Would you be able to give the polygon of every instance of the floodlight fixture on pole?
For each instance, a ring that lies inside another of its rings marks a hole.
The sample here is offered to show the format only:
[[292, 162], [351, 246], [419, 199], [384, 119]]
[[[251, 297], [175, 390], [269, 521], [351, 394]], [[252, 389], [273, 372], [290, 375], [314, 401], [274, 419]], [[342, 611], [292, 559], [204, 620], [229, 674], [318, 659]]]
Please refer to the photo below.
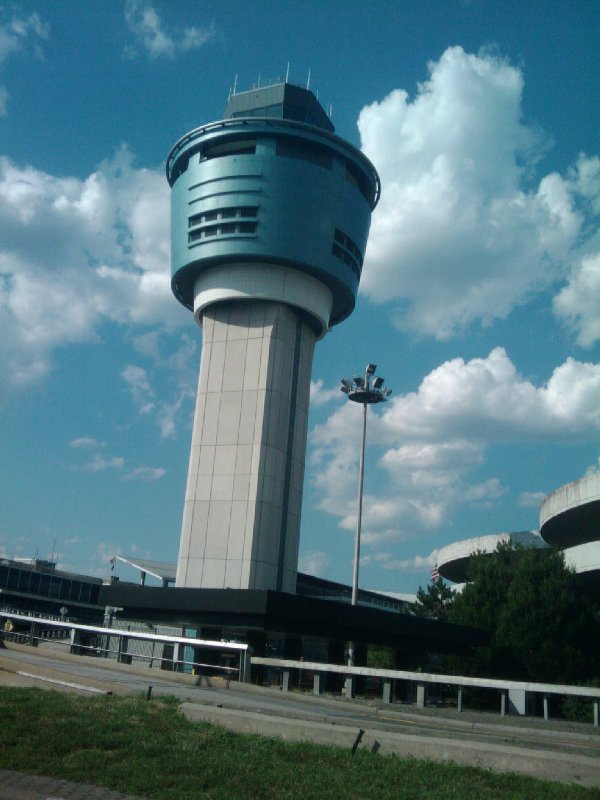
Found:
[[[367, 364], [364, 377], [356, 376], [352, 379], [342, 378], [341, 383], [341, 389], [351, 401], [363, 404], [363, 412], [357, 505], [357, 515], [355, 537], [352, 594], [351, 604], [357, 606], [362, 514], [364, 473], [364, 459], [366, 436], [367, 406], [385, 401], [393, 390], [385, 388], [384, 379], [379, 377], [375, 377], [376, 364]], [[355, 642], [351, 640], [348, 644], [348, 665], [353, 667], [355, 656]], [[350, 676], [346, 679], [345, 692], [348, 697], [353, 697], [353, 680]]]
[[377, 368], [376, 364], [367, 364], [364, 377], [356, 375], [353, 379], [342, 378], [341, 383], [341, 391], [347, 395], [349, 400], [363, 405], [363, 416], [359, 472], [356, 531], [355, 537], [354, 561], [352, 591], [352, 605], [357, 605], [358, 585], [358, 577], [360, 554], [364, 474], [364, 459], [366, 435], [367, 406], [385, 401], [393, 391], [385, 387], [384, 378], [374, 376]]

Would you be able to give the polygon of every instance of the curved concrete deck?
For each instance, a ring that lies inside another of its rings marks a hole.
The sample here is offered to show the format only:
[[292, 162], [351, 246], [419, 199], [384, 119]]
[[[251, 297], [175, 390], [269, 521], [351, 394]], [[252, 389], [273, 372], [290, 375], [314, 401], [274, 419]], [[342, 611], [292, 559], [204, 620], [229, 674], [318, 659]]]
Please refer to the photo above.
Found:
[[544, 548], [548, 546], [536, 531], [521, 531], [517, 532], [504, 532], [481, 536], [463, 540], [453, 543], [439, 550], [437, 556], [437, 565], [440, 576], [455, 583], [464, 583], [467, 579], [467, 569], [469, 558], [477, 552], [489, 554], [493, 553], [500, 542], [509, 542], [527, 548]]
[[548, 495], [541, 504], [540, 513], [540, 532], [544, 540], [550, 545], [564, 549], [600, 540], [600, 471], [560, 487]]

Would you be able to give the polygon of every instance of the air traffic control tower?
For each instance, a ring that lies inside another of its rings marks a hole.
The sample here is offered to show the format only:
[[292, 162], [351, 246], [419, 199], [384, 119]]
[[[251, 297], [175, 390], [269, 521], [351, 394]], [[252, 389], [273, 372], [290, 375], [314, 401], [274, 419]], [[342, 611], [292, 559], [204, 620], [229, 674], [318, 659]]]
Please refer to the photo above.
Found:
[[311, 91], [286, 82], [231, 95], [222, 120], [199, 127], [179, 140], [168, 155], [166, 169], [171, 191], [172, 289], [177, 299], [192, 311], [202, 330], [201, 363], [176, 579], [178, 587], [266, 589], [295, 593], [311, 367], [315, 341], [354, 310], [372, 212], [379, 199], [380, 181], [372, 164], [357, 148], [335, 135], [332, 123]]

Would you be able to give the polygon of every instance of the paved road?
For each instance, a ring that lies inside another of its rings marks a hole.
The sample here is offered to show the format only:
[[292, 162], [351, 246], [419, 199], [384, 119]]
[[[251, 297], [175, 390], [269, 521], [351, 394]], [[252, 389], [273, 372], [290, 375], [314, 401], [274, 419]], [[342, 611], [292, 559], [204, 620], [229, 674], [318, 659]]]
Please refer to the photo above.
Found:
[[[541, 777], [600, 786], [600, 731], [590, 726], [469, 712], [460, 713], [449, 709], [417, 709], [413, 706], [392, 706], [288, 693], [231, 682], [229, 690], [223, 680], [208, 680], [139, 667], [119, 665], [112, 661], [70, 656], [44, 644], [37, 649], [9, 644], [7, 650], [0, 650], [0, 682], [9, 680], [24, 685], [59, 686], [38, 680], [43, 677], [119, 694], [145, 694], [151, 685], [153, 695], [171, 694], [186, 704], [190, 717], [218, 722], [238, 730], [249, 730], [292, 738], [312, 738], [316, 741], [351, 744], [360, 728], [368, 732], [362, 745], [370, 747], [375, 740], [383, 744], [381, 752], [396, 752], [434, 757], [443, 752], [446, 759], [535, 774]], [[18, 669], [37, 678], [7, 672]], [[82, 692], [86, 689], [65, 689]]]

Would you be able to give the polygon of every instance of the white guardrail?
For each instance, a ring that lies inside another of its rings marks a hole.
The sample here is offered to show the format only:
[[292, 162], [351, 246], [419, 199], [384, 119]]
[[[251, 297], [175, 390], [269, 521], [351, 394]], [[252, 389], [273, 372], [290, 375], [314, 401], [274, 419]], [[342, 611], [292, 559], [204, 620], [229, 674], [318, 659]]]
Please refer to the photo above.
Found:
[[[88, 625], [17, 613], [0, 611], [0, 630], [4, 635], [34, 646], [52, 639], [58, 643], [62, 640], [57, 634], [63, 633], [64, 643], [70, 653], [78, 654], [93, 653], [97, 655], [115, 656], [119, 663], [129, 663], [134, 659], [160, 663], [162, 668], [180, 671], [186, 666], [196, 669], [204, 668], [223, 672], [227, 676], [233, 676], [241, 680], [249, 680], [250, 661], [248, 644], [243, 643], [225, 642], [186, 637]], [[184, 652], [186, 647], [230, 653], [238, 656], [238, 667], [203, 663], [195, 660], [185, 661]], [[141, 641], [173, 647], [170, 656], [145, 655], [128, 651], [130, 641]], [[86, 643], [92, 636], [95, 640], [93, 644]], [[112, 639], [116, 639], [116, 647], [111, 647]]]
[[416, 684], [416, 699], [418, 707], [425, 707], [428, 685], [440, 684], [455, 687], [458, 691], [457, 707], [459, 712], [463, 710], [463, 693], [465, 688], [474, 687], [500, 691], [500, 714], [505, 715], [508, 710], [509, 695], [514, 692], [523, 693], [523, 698], [529, 693], [541, 694], [543, 698], [544, 719], [549, 719], [549, 695], [573, 696], [589, 699], [593, 705], [593, 720], [596, 727], [600, 727], [600, 688], [547, 683], [527, 682], [453, 675], [341, 665], [251, 656], [252, 664], [279, 669], [282, 673], [282, 690], [290, 690], [292, 670], [313, 673], [313, 694], [320, 694], [323, 690], [323, 676], [331, 673], [346, 676], [347, 680], [345, 691], [347, 696], [353, 696], [353, 677], [377, 678], [383, 680], [382, 697], [383, 701], [389, 703], [393, 701], [395, 681], [407, 681]]

